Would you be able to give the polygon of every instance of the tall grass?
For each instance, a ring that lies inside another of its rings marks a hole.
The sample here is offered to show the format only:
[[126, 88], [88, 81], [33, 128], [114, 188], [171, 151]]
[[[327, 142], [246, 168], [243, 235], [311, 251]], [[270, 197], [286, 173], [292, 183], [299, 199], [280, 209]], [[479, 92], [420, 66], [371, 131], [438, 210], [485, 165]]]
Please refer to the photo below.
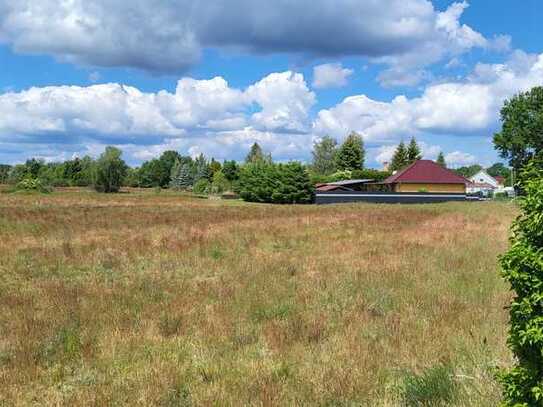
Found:
[[[511, 203], [456, 203], [433, 205], [274, 206], [191, 199], [177, 194], [130, 193], [111, 196], [85, 192], [61, 192], [45, 196], [0, 194], [0, 405], [335, 405], [394, 406], [428, 400], [459, 406], [486, 406], [496, 404], [500, 392], [491, 375], [495, 366], [509, 363], [510, 357], [505, 345], [507, 290], [497, 274], [496, 256], [506, 248], [509, 223], [517, 211]], [[431, 369], [447, 365], [447, 372]]]

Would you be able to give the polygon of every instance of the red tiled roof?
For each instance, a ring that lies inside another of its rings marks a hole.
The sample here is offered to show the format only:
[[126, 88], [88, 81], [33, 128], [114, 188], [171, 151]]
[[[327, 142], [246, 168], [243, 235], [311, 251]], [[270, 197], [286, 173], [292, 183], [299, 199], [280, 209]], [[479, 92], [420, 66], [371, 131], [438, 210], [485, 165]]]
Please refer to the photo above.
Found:
[[384, 183], [390, 184], [393, 183], [413, 183], [446, 184], [465, 184], [469, 182], [467, 179], [457, 174], [452, 171], [442, 167], [436, 163], [430, 160], [418, 160], [407, 167], [399, 171], [385, 180]]
[[495, 176], [494, 179], [500, 184], [504, 184], [505, 180], [505, 178], [501, 176]]

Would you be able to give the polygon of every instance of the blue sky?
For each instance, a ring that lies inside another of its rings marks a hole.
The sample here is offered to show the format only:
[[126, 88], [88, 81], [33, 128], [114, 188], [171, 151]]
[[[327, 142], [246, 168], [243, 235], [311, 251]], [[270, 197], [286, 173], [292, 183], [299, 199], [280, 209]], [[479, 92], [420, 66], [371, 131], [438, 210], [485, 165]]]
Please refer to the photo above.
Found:
[[363, 135], [368, 150], [367, 165], [377, 168], [388, 159], [398, 142], [414, 136], [422, 143], [425, 157], [434, 158], [443, 150], [451, 167], [475, 163], [489, 164], [497, 160], [491, 141], [492, 133], [499, 129], [498, 111], [505, 98], [543, 83], [543, 52], [541, 48], [543, 5], [539, 0], [484, 0], [472, 1], [384, 0], [380, 2], [357, 0], [272, 1], [257, 0], [211, 1], [181, 0], [135, 1], [77, 0], [60, 4], [53, 0], [0, 0], [0, 162], [15, 163], [36, 155], [50, 161], [100, 153], [108, 143], [122, 147], [126, 160], [135, 166], [167, 149], [176, 149], [185, 155], [202, 153], [221, 159], [242, 159], [253, 141], [257, 141], [278, 160], [311, 160], [311, 144], [327, 133], [340, 141], [352, 130]]

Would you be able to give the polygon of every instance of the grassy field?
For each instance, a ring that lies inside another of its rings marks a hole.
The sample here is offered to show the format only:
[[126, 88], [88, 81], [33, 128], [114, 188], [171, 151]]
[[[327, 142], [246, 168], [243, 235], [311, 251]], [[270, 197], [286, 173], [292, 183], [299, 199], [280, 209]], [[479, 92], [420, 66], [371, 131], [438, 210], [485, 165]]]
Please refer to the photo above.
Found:
[[429, 205], [272, 206], [197, 199], [168, 193], [129, 193], [106, 196], [90, 192], [61, 192], [48, 195], [0, 194], [0, 405], [93, 405], [238, 406], [242, 405], [393, 406], [492, 406], [499, 400], [499, 387], [493, 382], [493, 368], [509, 364], [510, 356], [505, 346], [508, 292], [498, 273], [496, 257], [507, 248], [508, 228], [517, 211], [512, 203], [456, 203]]

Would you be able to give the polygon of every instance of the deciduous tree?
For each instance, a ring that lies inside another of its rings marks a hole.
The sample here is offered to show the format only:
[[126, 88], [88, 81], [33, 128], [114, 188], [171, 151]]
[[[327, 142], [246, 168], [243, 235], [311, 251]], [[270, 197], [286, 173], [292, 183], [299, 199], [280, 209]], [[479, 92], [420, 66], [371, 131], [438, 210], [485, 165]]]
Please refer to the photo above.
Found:
[[336, 161], [337, 147], [337, 141], [329, 136], [325, 136], [315, 143], [314, 142], [312, 154], [313, 156], [312, 168], [313, 172], [318, 175], [328, 175], [334, 173], [337, 169]]
[[501, 157], [508, 160], [510, 165], [518, 171], [533, 157], [543, 151], [543, 87], [536, 87], [527, 92], [521, 93], [506, 101], [501, 111], [502, 130], [494, 135], [494, 144]]
[[96, 162], [96, 166], [94, 186], [97, 191], [107, 193], [118, 192], [122, 184], [127, 168], [126, 163], [121, 159], [122, 151], [114, 147], [108, 146]]

